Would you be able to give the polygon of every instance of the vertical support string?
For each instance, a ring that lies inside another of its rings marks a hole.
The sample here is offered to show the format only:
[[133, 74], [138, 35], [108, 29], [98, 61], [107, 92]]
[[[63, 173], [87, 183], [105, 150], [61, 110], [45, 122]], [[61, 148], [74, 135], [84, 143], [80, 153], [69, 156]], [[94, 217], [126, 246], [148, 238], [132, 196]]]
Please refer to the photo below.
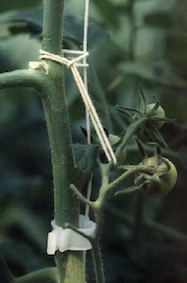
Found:
[[[83, 54], [87, 53], [88, 51], [88, 29], [89, 11], [89, 0], [85, 0], [85, 4], [84, 21], [84, 26], [83, 45]], [[90, 119], [88, 111], [87, 112], [87, 108], [85, 112], [86, 119], [86, 123], [87, 139], [88, 144], [92, 143], [91, 142], [91, 134]], [[83, 67], [83, 80], [87, 93], [88, 91], [88, 82], [87, 67]], [[87, 190], [87, 199], [90, 199], [92, 190], [92, 176], [90, 176], [90, 179], [88, 183]], [[86, 205], [85, 210], [85, 216], [89, 217], [89, 207], [90, 206]], [[84, 260], [84, 264], [86, 268], [86, 250], [83, 254]], [[87, 65], [87, 57], [86, 55], [83, 59], [83, 64]]]
[[[88, 28], [89, 10], [89, 0], [85, 0], [85, 5], [84, 22], [84, 27], [83, 44], [83, 54], [87, 53], [88, 51], [88, 39], [87, 41], [88, 35]], [[87, 139], [88, 143], [91, 143], [91, 138], [90, 123], [90, 119], [88, 111], [86, 109], [86, 121]], [[87, 72], [87, 68], [85, 67], [83, 67], [83, 79], [85, 87], [88, 93], [88, 83]], [[83, 64], [87, 65], [87, 58], [86, 55], [83, 59]]]
[[[84, 26], [83, 45], [83, 54], [87, 53], [88, 51], [88, 30], [89, 12], [89, 0], [85, 0], [85, 5], [84, 22]], [[87, 140], [88, 144], [92, 143], [91, 142], [91, 138], [90, 119], [89, 114], [86, 108], [86, 122]], [[83, 80], [85, 87], [88, 93], [88, 83], [87, 68], [85, 67], [83, 67]], [[91, 195], [92, 185], [92, 178], [91, 176], [87, 187], [87, 199], [90, 199]], [[86, 205], [85, 212], [85, 216], [88, 216], [89, 214], [89, 207], [90, 206]], [[87, 65], [87, 58], [86, 55], [83, 59], [83, 64]]]

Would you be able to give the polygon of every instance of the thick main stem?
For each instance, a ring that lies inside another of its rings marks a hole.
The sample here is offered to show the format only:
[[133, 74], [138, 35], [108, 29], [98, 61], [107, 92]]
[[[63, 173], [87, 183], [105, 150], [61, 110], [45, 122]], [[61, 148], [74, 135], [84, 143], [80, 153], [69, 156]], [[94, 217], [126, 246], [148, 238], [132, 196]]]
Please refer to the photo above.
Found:
[[[50, 143], [52, 159], [53, 180], [54, 190], [54, 205], [55, 221], [58, 226], [62, 226], [67, 222], [75, 226], [78, 226], [79, 218], [79, 203], [69, 186], [73, 181], [73, 173], [74, 169], [71, 138], [68, 113], [64, 93], [64, 81], [62, 67], [58, 64], [54, 62], [48, 62], [49, 68], [46, 80], [45, 92], [41, 94], [46, 120]], [[43, 49], [54, 54], [61, 54], [62, 38], [63, 15], [64, 1], [62, 0], [46, 0], [44, 4], [43, 37]], [[56, 252], [56, 260], [61, 283], [70, 282], [68, 283], [75, 282], [81, 283], [85, 281], [83, 274], [82, 253], [78, 252], [72, 252], [68, 251], [65, 253]]]

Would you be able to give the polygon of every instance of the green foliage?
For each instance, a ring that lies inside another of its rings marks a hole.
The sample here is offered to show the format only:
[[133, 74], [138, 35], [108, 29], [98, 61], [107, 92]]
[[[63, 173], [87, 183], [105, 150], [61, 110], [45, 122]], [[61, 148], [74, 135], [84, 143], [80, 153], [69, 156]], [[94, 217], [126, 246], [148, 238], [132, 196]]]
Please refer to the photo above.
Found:
[[95, 166], [96, 160], [98, 153], [98, 148], [96, 145], [90, 144], [85, 145], [76, 143], [73, 146], [75, 159], [75, 163], [77, 168], [87, 177], [89, 177]]
[[[3, 13], [0, 16], [0, 23], [2, 27], [0, 33], [0, 37], [4, 38], [13, 35], [13, 36], [18, 35], [24, 33], [30, 34], [30, 36], [34, 36], [40, 39], [42, 38], [42, 29], [43, 11], [41, 7], [35, 7], [29, 9], [15, 10]], [[63, 45], [67, 48], [70, 44], [70, 46], [74, 44], [79, 47], [82, 43], [83, 35], [83, 19], [79, 16], [71, 15], [71, 11], [67, 9], [64, 17], [64, 30], [63, 37], [64, 35]], [[108, 35], [105, 31], [95, 24], [92, 21], [89, 25], [89, 31], [88, 42], [89, 48], [93, 48], [95, 45], [104, 40], [107, 39]]]

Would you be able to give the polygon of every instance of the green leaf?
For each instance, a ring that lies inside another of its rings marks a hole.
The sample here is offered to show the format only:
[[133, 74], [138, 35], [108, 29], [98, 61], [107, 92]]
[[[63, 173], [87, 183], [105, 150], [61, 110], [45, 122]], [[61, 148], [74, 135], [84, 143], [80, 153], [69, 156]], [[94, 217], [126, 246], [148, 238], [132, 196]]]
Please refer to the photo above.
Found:
[[[4, 37], [9, 36], [12, 34], [28, 33], [36, 36], [40, 36], [42, 32], [42, 26], [43, 14], [42, 9], [37, 7], [38, 8], [33, 8], [20, 10], [16, 10], [7, 12], [0, 14], [0, 37]], [[82, 45], [83, 38], [84, 24], [83, 17], [73, 16], [68, 13], [64, 14], [64, 22], [63, 33], [65, 42], [71, 40], [78, 45]], [[109, 35], [106, 31], [94, 23], [90, 21], [88, 28], [89, 31], [88, 36], [88, 42], [89, 48], [93, 48], [97, 44], [107, 39]]]
[[[0, 35], [2, 36], [2, 32], [5, 36], [5, 29], [7, 29], [7, 37], [9, 34], [14, 34], [23, 32], [27, 32], [33, 34], [40, 34], [42, 30], [42, 24], [43, 14], [42, 9], [38, 8], [30, 8], [32, 9], [14, 10], [10, 11], [0, 14], [0, 21], [1, 31]], [[3, 31], [2, 29], [3, 26]]]
[[76, 143], [73, 146], [75, 158], [76, 167], [87, 176], [89, 176], [95, 166], [95, 164], [97, 156], [98, 147], [95, 145], [91, 144], [87, 144], [85, 145]]

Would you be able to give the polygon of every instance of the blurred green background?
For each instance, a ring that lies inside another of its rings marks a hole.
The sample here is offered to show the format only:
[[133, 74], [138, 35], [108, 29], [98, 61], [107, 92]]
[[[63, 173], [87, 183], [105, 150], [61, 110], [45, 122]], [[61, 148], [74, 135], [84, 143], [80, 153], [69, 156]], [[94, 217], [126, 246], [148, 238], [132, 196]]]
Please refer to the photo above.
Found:
[[[139, 99], [138, 83], [141, 84], [148, 102], [153, 102], [153, 95], [156, 94], [168, 117], [177, 119], [173, 124], [165, 124], [161, 132], [171, 149], [169, 157], [175, 162], [179, 176], [177, 184], [171, 193], [163, 198], [142, 198], [136, 193], [109, 200], [106, 207], [102, 239], [103, 260], [107, 283], [122, 282], [131, 283], [183, 283], [187, 282], [187, 193], [186, 189], [187, 179], [187, 52], [187, 4], [185, 0], [164, 1], [160, 0], [93, 0], [90, 4], [89, 49], [89, 85], [90, 93], [103, 123], [112, 133], [120, 135], [129, 124], [116, 112], [115, 105], [137, 107]], [[53, 218], [53, 195], [49, 143], [40, 99], [32, 89], [15, 88], [15, 89], [0, 90], [0, 251], [14, 274], [18, 276], [42, 267], [54, 265], [53, 257], [46, 255], [46, 242], [47, 234], [51, 229], [50, 222]], [[37, 61], [41, 41], [42, 1], [0, 1], [0, 72], [4, 72], [27, 67], [29, 61]], [[64, 26], [64, 38], [63, 47], [68, 48], [82, 48], [82, 24], [84, 0], [66, 1]], [[74, 142], [85, 142], [79, 126], [85, 126], [84, 107], [70, 73], [66, 71], [66, 93], [71, 121], [72, 133]], [[139, 162], [139, 155], [129, 147], [128, 163]], [[93, 270], [90, 253], [88, 253], [88, 282], [93, 283]], [[97, 174], [94, 180], [94, 188], [93, 199], [98, 190], [98, 179]], [[0, 267], [0, 282], [5, 283], [4, 270]], [[142, 221], [140, 226], [138, 221], [140, 217]]]

